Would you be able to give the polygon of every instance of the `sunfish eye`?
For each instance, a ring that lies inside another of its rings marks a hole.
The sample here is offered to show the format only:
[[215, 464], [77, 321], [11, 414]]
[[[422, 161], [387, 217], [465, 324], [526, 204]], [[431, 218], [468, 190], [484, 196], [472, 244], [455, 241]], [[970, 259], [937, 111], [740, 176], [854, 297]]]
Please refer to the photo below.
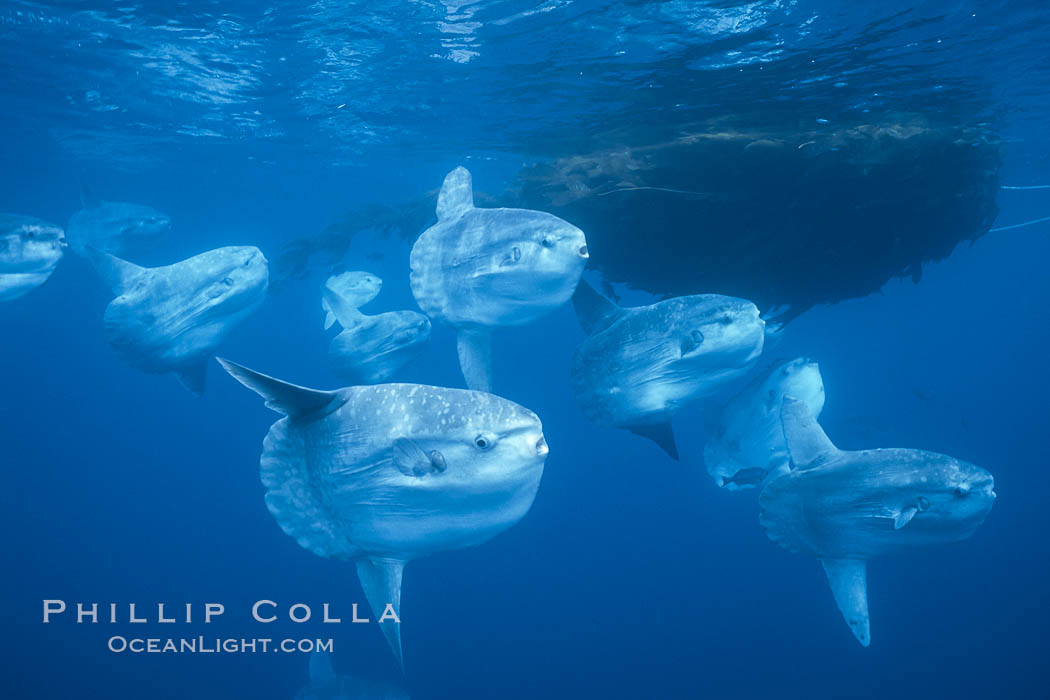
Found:
[[701, 331], [697, 330], [693, 330], [691, 333], [691, 338], [696, 345], [702, 344], [704, 340], [704, 337]]
[[541, 245], [546, 248], [550, 248], [554, 246], [554, 242], [552, 238], [548, 237], [544, 237], [541, 241]]
[[723, 325], [729, 325], [733, 323], [732, 317], [727, 314], [721, 318], [719, 322]]
[[929, 509], [930, 505], [929, 500], [925, 497], [920, 496], [918, 499], [918, 509], [921, 511], [925, 511]]
[[480, 434], [474, 438], [474, 443], [477, 448], [481, 450], [487, 450], [491, 448], [494, 442], [493, 440], [488, 437]]
[[229, 287], [230, 287], [234, 286], [234, 282], [233, 278], [229, 277], [227, 277], [222, 280], [223, 284]]
[[966, 493], [964, 489], [960, 487], [956, 487], [954, 490], [954, 495], [960, 497], [965, 495], [965, 493]]

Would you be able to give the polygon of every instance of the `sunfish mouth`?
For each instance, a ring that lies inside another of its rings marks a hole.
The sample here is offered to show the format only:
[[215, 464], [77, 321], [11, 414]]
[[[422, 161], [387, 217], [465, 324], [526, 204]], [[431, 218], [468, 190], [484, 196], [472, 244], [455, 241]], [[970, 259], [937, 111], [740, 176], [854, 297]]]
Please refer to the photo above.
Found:
[[536, 444], [536, 450], [537, 456], [543, 457], [547, 455], [549, 451], [549, 449], [544, 436], [541, 435], [538, 440]]

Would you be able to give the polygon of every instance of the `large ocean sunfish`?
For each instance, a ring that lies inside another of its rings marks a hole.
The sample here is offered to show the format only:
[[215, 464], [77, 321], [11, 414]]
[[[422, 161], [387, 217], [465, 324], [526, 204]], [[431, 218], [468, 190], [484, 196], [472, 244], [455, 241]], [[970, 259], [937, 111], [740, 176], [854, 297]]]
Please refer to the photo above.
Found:
[[704, 460], [707, 471], [719, 486], [732, 490], [756, 487], [790, 470], [790, 460], [783, 432], [781, 410], [785, 396], [791, 396], [804, 402], [813, 416], [818, 418], [824, 406], [825, 392], [818, 364], [806, 358], [778, 362], [751, 382], [719, 412], [709, 418], [708, 438], [704, 448]]
[[297, 693], [294, 700], [410, 700], [409, 695], [401, 688], [388, 683], [351, 676], [337, 675], [332, 666], [331, 653], [314, 651], [309, 658], [309, 683]]
[[[407, 363], [421, 354], [431, 334], [430, 320], [424, 315], [410, 310], [391, 311], [369, 316], [358, 310], [357, 306], [367, 301], [367, 295], [344, 287], [344, 295], [337, 292], [327, 283], [322, 292], [327, 312], [344, 328], [329, 344], [329, 359], [333, 370], [340, 379], [353, 383], [372, 384], [386, 381]], [[372, 274], [371, 279], [382, 282]]]
[[[539, 486], [548, 449], [538, 416], [507, 399], [476, 391], [409, 384], [386, 384], [321, 391], [299, 387], [258, 373], [222, 359], [222, 366], [238, 381], [264, 398], [268, 407], [286, 416], [272, 425], [264, 443], [260, 469], [268, 507], [283, 530], [316, 555], [355, 562], [361, 585], [376, 617], [382, 621], [384, 610], [393, 609], [399, 621], [402, 572], [407, 561], [427, 554], [481, 544], [518, 522], [529, 511]], [[378, 623], [403, 669], [400, 625], [389, 618]]]
[[771, 540], [788, 549], [821, 558], [836, 604], [857, 640], [865, 647], [871, 642], [867, 594], [867, 560], [908, 547], [959, 541], [970, 537], [987, 517], [995, 498], [993, 477], [984, 469], [941, 454], [911, 449], [881, 449], [843, 452], [833, 445], [803, 402], [789, 397], [784, 400], [782, 416], [784, 432], [794, 469], [766, 484], [760, 496], [761, 522]]
[[764, 324], [755, 305], [746, 300], [714, 294], [674, 297], [645, 307], [623, 308], [595, 292], [586, 282], [581, 282], [572, 300], [580, 322], [588, 336], [575, 352], [572, 373], [575, 396], [585, 415], [597, 424], [625, 428], [655, 441], [675, 459], [679, 458], [670, 423], [673, 414], [687, 403], [716, 395], [752, 368], [764, 348]]
[[104, 315], [104, 331], [107, 342], [132, 366], [150, 373], [174, 372], [190, 390], [199, 395], [204, 392], [207, 361], [232, 329], [253, 312], [265, 298], [268, 281], [268, 263], [257, 247], [221, 247], [168, 266], [153, 268], [141, 267], [111, 255], [88, 249], [96, 268], [117, 296], [108, 306]]
[[63, 231], [61, 227], [32, 217], [9, 214], [0, 214], [0, 302], [15, 299], [44, 284], [49, 278], [62, 257], [66, 247]]
[[437, 202], [437, 223], [422, 233], [410, 251], [411, 285], [416, 301], [425, 314], [458, 330], [458, 349], [461, 368], [469, 389], [492, 390], [491, 333], [495, 327], [530, 323], [570, 300], [589, 256], [583, 231], [550, 213], [523, 209], [474, 207], [470, 172], [460, 166], [446, 176]]
[[82, 195], [83, 208], [73, 214], [66, 227], [66, 235], [72, 249], [82, 255], [87, 254], [89, 248], [118, 255], [126, 256], [145, 252], [162, 236], [171, 230], [171, 220], [167, 215], [147, 206], [124, 202], [115, 202], [99, 200], [85, 191]]

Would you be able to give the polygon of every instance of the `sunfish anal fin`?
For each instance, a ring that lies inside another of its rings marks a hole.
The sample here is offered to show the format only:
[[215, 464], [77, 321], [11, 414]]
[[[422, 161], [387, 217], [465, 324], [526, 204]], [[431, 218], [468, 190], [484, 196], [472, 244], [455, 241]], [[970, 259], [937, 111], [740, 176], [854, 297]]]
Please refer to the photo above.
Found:
[[868, 647], [870, 643], [870, 627], [867, 594], [866, 575], [866, 564], [865, 560], [847, 559], [823, 559], [822, 563], [834, 598], [839, 609], [849, 627], [862, 646]]
[[472, 390], [488, 392], [492, 392], [492, 362], [491, 333], [483, 330], [460, 330], [457, 339], [458, 354], [461, 368], [467, 387]]
[[195, 395], [199, 397], [203, 395], [205, 391], [207, 370], [206, 360], [202, 360], [193, 364], [182, 367], [177, 371], [177, 375], [183, 385]]
[[329, 312], [324, 325], [326, 329], [332, 325], [330, 321], [333, 317], [344, 329], [352, 328], [365, 316], [360, 311], [349, 303], [342, 296], [325, 286], [322, 291], [323, 299], [327, 303]]
[[474, 208], [471, 175], [468, 170], [460, 165], [447, 175], [438, 196], [436, 212], [439, 221], [452, 220], [460, 217], [469, 210]]
[[335, 676], [330, 653], [315, 650], [311, 655], [309, 661], [309, 679], [312, 684], [322, 684], [334, 680]]
[[390, 620], [380, 622], [380, 626], [389, 645], [394, 654], [403, 673], [405, 668], [402, 651], [400, 628], [400, 602], [402, 577], [405, 562], [395, 559], [361, 559], [356, 562], [357, 571], [362, 588], [377, 621], [381, 618], [388, 605], [392, 607], [398, 621]]
[[148, 271], [144, 268], [90, 246], [86, 246], [86, 252], [95, 269], [115, 295], [119, 296], [135, 285], [137, 281]]
[[573, 306], [580, 324], [589, 336], [607, 328], [625, 314], [624, 309], [600, 294], [584, 280], [580, 280], [572, 299]]
[[679, 456], [672, 428], [670, 421], [665, 423], [645, 424], [634, 425], [627, 428], [633, 433], [651, 440], [661, 447], [670, 456], [677, 461]]
[[340, 392], [315, 390], [288, 383], [254, 371], [222, 358], [216, 358], [225, 370], [239, 382], [264, 398], [267, 406], [273, 410], [293, 418], [301, 417], [323, 411], [327, 414], [340, 406], [337, 400]]
[[786, 442], [793, 468], [806, 469], [819, 465], [840, 452], [827, 436], [805, 403], [789, 396], [785, 396], [782, 405], [781, 420]]

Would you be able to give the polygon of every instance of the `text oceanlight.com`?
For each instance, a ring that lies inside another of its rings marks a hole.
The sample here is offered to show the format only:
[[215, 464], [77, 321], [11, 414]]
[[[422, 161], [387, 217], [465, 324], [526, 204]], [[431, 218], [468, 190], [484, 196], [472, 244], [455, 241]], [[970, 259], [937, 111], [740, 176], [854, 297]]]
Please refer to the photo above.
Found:
[[268, 638], [242, 639], [232, 638], [206, 638], [202, 636], [194, 638], [165, 639], [153, 638], [128, 638], [118, 635], [109, 638], [107, 645], [108, 651], [116, 653], [263, 653], [271, 652], [292, 653], [333, 652], [333, 639], [291, 639], [275, 640]]

